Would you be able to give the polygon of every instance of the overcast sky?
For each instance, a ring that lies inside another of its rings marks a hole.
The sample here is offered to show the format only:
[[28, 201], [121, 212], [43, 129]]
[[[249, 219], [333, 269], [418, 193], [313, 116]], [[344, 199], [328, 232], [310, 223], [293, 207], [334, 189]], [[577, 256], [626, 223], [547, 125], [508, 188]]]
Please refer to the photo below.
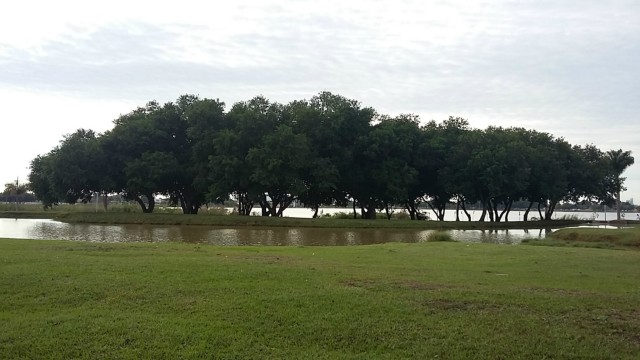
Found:
[[621, 197], [640, 202], [640, 0], [497, 1], [415, 1], [411, 0], [347, 1], [171, 1], [20, 1], [3, 3], [0, 10], [0, 183], [26, 179], [30, 160], [51, 150], [65, 135], [83, 127], [101, 132], [111, 128], [113, 119], [151, 100], [172, 101], [182, 94], [189, 93], [222, 100], [228, 105], [260, 95], [281, 103], [310, 97], [325, 90], [353, 98], [383, 114], [416, 113], [423, 121], [445, 119], [450, 115], [466, 117], [474, 128], [484, 128], [489, 125], [517, 126], [549, 132], [574, 144], [594, 144], [604, 151], [614, 149], [631, 150], [639, 163], [626, 170], [628, 191]]

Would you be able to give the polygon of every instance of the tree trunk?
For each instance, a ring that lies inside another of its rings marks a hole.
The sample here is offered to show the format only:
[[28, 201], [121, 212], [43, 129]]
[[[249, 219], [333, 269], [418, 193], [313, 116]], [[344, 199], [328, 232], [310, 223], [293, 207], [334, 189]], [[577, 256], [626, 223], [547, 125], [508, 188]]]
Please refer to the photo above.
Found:
[[260, 200], [259, 203], [261, 207], [261, 216], [269, 216], [270, 212], [269, 204], [268, 203], [265, 195], [262, 195]]
[[541, 203], [539, 200], [537, 208], [539, 215], [539, 219], [542, 220], [544, 219], [544, 217], [541, 210]]
[[134, 195], [133, 200], [137, 202], [141, 208], [144, 214], [145, 213], [152, 213], [154, 209], [155, 205], [155, 200], [153, 196], [154, 195], [144, 195], [147, 199], [148, 205], [144, 203], [144, 201], [139, 197], [141, 196], [135, 196]]
[[356, 202], [354, 198], [352, 202], [353, 212], [353, 218], [356, 219], [357, 217], [356, 206]]
[[251, 213], [252, 209], [254, 205], [252, 201], [250, 201], [248, 195], [245, 193], [238, 193], [238, 211], [239, 215], [245, 216], [249, 216]]
[[[274, 203], [274, 208], [277, 209], [276, 216], [279, 217], [283, 217], [283, 212], [292, 204], [295, 199], [295, 197], [287, 195], [283, 195], [283, 197], [279, 202], [279, 208], [276, 208], [276, 206]], [[280, 197], [277, 198], [280, 199]]]
[[493, 221], [496, 222], [500, 222], [500, 218], [498, 216], [499, 214], [498, 209], [498, 205], [494, 198], [493, 200], [490, 200], [491, 208], [491, 210], [490, 210], [493, 214]]
[[550, 199], [549, 204], [545, 213], [545, 220], [552, 220], [552, 216], [555, 210], [556, 204], [557, 206], [557, 201], [551, 201]]
[[444, 218], [446, 210], [446, 204], [442, 206], [434, 206], [431, 201], [427, 201], [427, 203], [433, 212], [435, 214], [438, 221], [444, 221]]
[[472, 220], [471, 217], [471, 216], [468, 212], [466, 208], [465, 200], [463, 198], [460, 205], [464, 213], [467, 217], [469, 222]]
[[385, 212], [388, 220], [391, 220], [392, 213], [390, 212], [389, 207], [388, 205], [385, 205]]
[[508, 217], [510, 213], [512, 208], [513, 200], [509, 199], [505, 204], [505, 207], [500, 216], [500, 218], [504, 220], [504, 222], [509, 222]]
[[318, 218], [318, 214], [319, 206], [315, 205], [316, 206], [313, 206], [314, 213], [312, 217], [314, 219]]
[[370, 203], [367, 209], [367, 219], [374, 220], [376, 219], [376, 210], [374, 205]]
[[456, 205], [456, 220], [454, 221], [459, 222], [460, 220], [459, 216], [460, 204], [460, 198], [458, 195]]
[[103, 203], [104, 211], [107, 212], [108, 208], [108, 195], [105, 190], [103, 197]]
[[616, 196], [617, 220], [620, 221], [621, 219], [621, 194], [619, 190], [616, 194]]
[[414, 200], [409, 200], [405, 202], [405, 207], [410, 216], [411, 221], [412, 220], [416, 220], [417, 216], [417, 213]]
[[524, 214], [524, 215], [523, 219], [525, 223], [526, 222], [528, 221], [528, 215], [532, 206], [534, 202], [532, 201], [530, 201], [529, 205]]
[[482, 205], [483, 207], [481, 216], [479, 220], [479, 221], [484, 223], [487, 212], [487, 206], [485, 201], [483, 200], [481, 200]]
[[490, 222], [494, 222], [494, 215], [493, 206], [491, 201], [490, 199], [487, 203], [487, 211], [489, 215], [489, 218]]
[[361, 210], [361, 218], [363, 219], [367, 219], [372, 220], [376, 219], [376, 210], [374, 205], [370, 204], [363, 205], [362, 203], [360, 206]]

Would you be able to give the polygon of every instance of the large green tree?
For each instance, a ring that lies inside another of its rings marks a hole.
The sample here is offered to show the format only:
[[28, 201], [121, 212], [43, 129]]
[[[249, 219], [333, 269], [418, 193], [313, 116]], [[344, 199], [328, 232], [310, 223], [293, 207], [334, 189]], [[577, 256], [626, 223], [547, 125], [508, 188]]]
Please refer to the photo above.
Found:
[[375, 203], [378, 209], [385, 211], [388, 219], [390, 219], [394, 205], [400, 205], [408, 208], [412, 218], [416, 218], [415, 199], [412, 190], [419, 185], [419, 170], [415, 167], [419, 159], [417, 152], [421, 138], [421, 132], [418, 118], [413, 115], [400, 115], [394, 118], [382, 117], [380, 122], [372, 127], [368, 135], [361, 138], [357, 145], [357, 150], [356, 166], [361, 163], [362, 167], [359, 172], [363, 177], [360, 198], [365, 196], [364, 192], [368, 190], [367, 196]]
[[526, 152], [527, 162], [532, 170], [524, 195], [524, 199], [528, 200], [529, 204], [524, 214], [524, 221], [528, 221], [528, 216], [533, 204], [538, 203], [539, 219], [550, 220], [557, 205], [569, 195], [569, 172], [572, 153], [571, 145], [562, 139], [556, 139], [550, 134], [529, 130], [519, 130], [527, 145]]
[[45, 209], [51, 208], [59, 203], [60, 199], [52, 182], [53, 162], [54, 151], [52, 151], [44, 155], [39, 155], [31, 161], [30, 170], [28, 177], [30, 183], [30, 187], [37, 199], [41, 201]]
[[306, 162], [308, 166], [301, 174], [303, 189], [298, 195], [299, 200], [313, 211], [313, 218], [317, 218], [320, 205], [332, 205], [341, 198], [339, 194], [339, 185], [340, 175], [336, 160], [340, 160], [339, 153], [334, 143], [334, 135], [330, 130], [329, 118], [323, 114], [323, 110], [318, 103], [305, 100], [294, 101], [287, 105], [287, 110], [292, 125], [296, 133], [303, 134], [307, 138], [308, 152]]
[[13, 195], [15, 202], [16, 210], [18, 210], [19, 199], [21, 195], [25, 194], [29, 189], [29, 184], [25, 183], [21, 183], [17, 180], [14, 182], [6, 183], [2, 195], [8, 196]]
[[624, 182], [626, 178], [621, 176], [624, 171], [629, 167], [634, 164], [634, 159], [630, 151], [624, 151], [621, 149], [616, 150], [611, 150], [606, 153], [606, 157], [609, 165], [611, 189], [615, 198], [616, 204], [617, 220], [621, 220], [621, 200], [620, 195], [622, 191], [627, 190], [624, 186]]
[[355, 153], [357, 149], [355, 145], [367, 136], [376, 113], [373, 108], [363, 107], [358, 101], [328, 92], [322, 92], [310, 99], [310, 105], [320, 113], [321, 123], [316, 125], [317, 134], [306, 132], [311, 141], [312, 147], [319, 152], [320, 158], [327, 159], [339, 176], [335, 192], [333, 196], [336, 203], [345, 204], [349, 198], [353, 201], [354, 210], [359, 205], [363, 218], [375, 219], [376, 201], [370, 196], [368, 179], [363, 177], [362, 168], [368, 165], [356, 160], [359, 155]]
[[116, 119], [114, 128], [105, 134], [102, 143], [105, 153], [109, 155], [105, 168], [109, 169], [111, 190], [117, 192], [122, 192], [128, 198], [137, 202], [144, 212], [153, 212], [156, 195], [164, 195], [180, 206], [185, 214], [196, 214], [205, 201], [209, 185], [208, 159], [213, 153], [212, 137], [224, 126], [224, 104], [216, 100], [202, 99], [193, 95], [183, 95], [175, 101], [161, 105], [153, 101], [146, 105]]
[[[209, 158], [210, 183], [209, 190], [210, 197], [222, 198], [230, 194], [234, 197], [238, 204], [238, 210], [241, 215], [250, 215], [255, 204], [259, 204], [262, 210], [262, 216], [272, 215], [269, 209], [273, 207], [267, 194], [268, 190], [261, 184], [259, 176], [255, 175], [258, 156], [255, 149], [252, 153], [253, 162], [248, 161], [249, 154], [254, 147], [261, 147], [264, 152], [280, 151], [274, 148], [265, 147], [263, 141], [265, 136], [273, 133], [283, 122], [283, 105], [276, 103], [272, 103], [261, 95], [248, 101], [235, 103], [227, 114], [229, 126], [217, 133], [213, 139], [213, 154]], [[278, 139], [273, 138], [269, 140], [271, 146], [278, 147], [287, 145], [283, 143], [278, 143]]]
[[259, 202], [263, 209], [263, 213], [270, 216], [282, 216], [284, 210], [301, 194], [306, 190], [302, 180], [303, 174], [309, 170], [307, 162], [311, 154], [308, 142], [304, 135], [294, 133], [292, 127], [286, 124], [280, 124], [274, 131], [265, 135], [257, 145], [248, 150], [246, 165], [252, 170], [251, 179], [260, 190]]
[[466, 145], [462, 141], [469, 130], [469, 125], [466, 119], [451, 116], [440, 123], [431, 120], [424, 128], [426, 148], [422, 152], [426, 169], [425, 175], [421, 179], [421, 184], [426, 194], [427, 203], [439, 221], [443, 221], [447, 206], [454, 197], [457, 203], [457, 207], [462, 206], [465, 211], [465, 197], [462, 186], [457, 186], [457, 181], [464, 177], [464, 168], [466, 153]]
[[[109, 155], [105, 159], [104, 167], [109, 175], [112, 192], [121, 193], [127, 199], [132, 200], [139, 204], [143, 212], [148, 213], [154, 210], [156, 193], [162, 190], [143, 181], [137, 181], [129, 178], [127, 172], [128, 164], [141, 158], [146, 151], [153, 152], [160, 149], [155, 139], [157, 131], [150, 117], [153, 112], [157, 111], [161, 107], [156, 101], [148, 102], [145, 107], [140, 107], [114, 120], [114, 128], [103, 135], [100, 140], [104, 153]], [[142, 178], [146, 177], [144, 173], [136, 172]], [[137, 169], [140, 169], [142, 164], [138, 163]], [[129, 172], [134, 171], [130, 167]]]

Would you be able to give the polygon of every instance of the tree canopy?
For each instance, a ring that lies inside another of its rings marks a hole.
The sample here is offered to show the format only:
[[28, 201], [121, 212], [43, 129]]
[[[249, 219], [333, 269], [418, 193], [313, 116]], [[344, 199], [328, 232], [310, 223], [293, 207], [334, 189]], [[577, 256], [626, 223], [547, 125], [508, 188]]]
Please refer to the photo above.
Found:
[[403, 114], [393, 117], [381, 114], [357, 101], [324, 91], [310, 99], [283, 104], [272, 102], [262, 96], [235, 103], [227, 112], [223, 102], [187, 94], [163, 105], [153, 101], [115, 119], [113, 128], [101, 134], [82, 128], [67, 136], [50, 152], [32, 159], [29, 180], [33, 191], [46, 207], [65, 202], [90, 201], [93, 195], [118, 193], [139, 204], [143, 212], [153, 212], [157, 195], [167, 197], [187, 214], [195, 214], [206, 203], [234, 199], [241, 215], [249, 215], [259, 206], [262, 216], [279, 216], [296, 200], [318, 213], [320, 205], [351, 205], [364, 218], [376, 218], [376, 211], [385, 211], [389, 217], [398, 207], [406, 210], [412, 219], [424, 218], [425, 205], [441, 221], [452, 203], [470, 219], [467, 209], [468, 204], [480, 204], [483, 210], [481, 221], [507, 221], [514, 202], [526, 200], [525, 222], [535, 204], [541, 219], [550, 219], [557, 205], [564, 201], [592, 200], [609, 203], [619, 198], [625, 184], [622, 174], [634, 161], [629, 151], [615, 150], [604, 152], [592, 145], [573, 145], [548, 133], [520, 128], [489, 127], [485, 129], [470, 128], [468, 120], [458, 117], [422, 123], [417, 115]]

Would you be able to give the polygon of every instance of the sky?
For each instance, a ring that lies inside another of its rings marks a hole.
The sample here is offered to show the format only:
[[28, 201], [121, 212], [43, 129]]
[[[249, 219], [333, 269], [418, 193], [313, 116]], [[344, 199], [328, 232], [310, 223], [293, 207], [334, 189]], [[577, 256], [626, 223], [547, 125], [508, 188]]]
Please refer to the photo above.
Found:
[[551, 133], [574, 144], [594, 144], [604, 151], [616, 149], [630, 150], [638, 162], [625, 172], [627, 190], [621, 198], [640, 200], [640, 0], [491, 1], [425, 0], [221, 1], [68, 1], [20, 1], [3, 2], [0, 9], [0, 182], [26, 181], [31, 159], [54, 148], [64, 136], [82, 127], [100, 132], [113, 128], [113, 120], [154, 99], [162, 103], [177, 99], [182, 93], [223, 100], [228, 105], [262, 95], [272, 101], [285, 103], [328, 91], [356, 100], [389, 116], [412, 112], [425, 121], [446, 119], [449, 115], [467, 118], [473, 128], [518, 126]]

